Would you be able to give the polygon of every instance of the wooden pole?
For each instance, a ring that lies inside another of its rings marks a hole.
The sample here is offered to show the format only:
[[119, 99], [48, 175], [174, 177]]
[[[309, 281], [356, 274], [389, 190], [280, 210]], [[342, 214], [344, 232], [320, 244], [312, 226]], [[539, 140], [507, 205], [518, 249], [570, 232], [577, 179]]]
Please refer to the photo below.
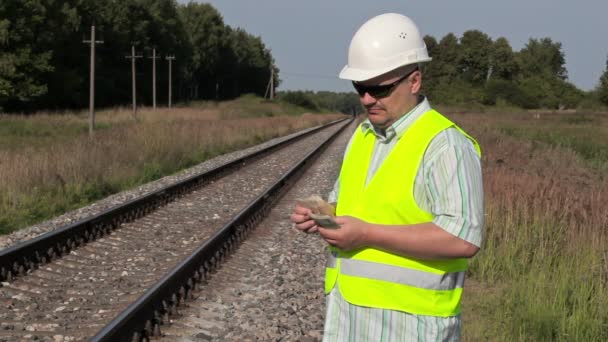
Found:
[[94, 24], [91, 28], [91, 36], [90, 40], [85, 40], [82, 42], [90, 44], [90, 83], [89, 106], [89, 135], [92, 139], [94, 130], [95, 122], [95, 118], [94, 105], [95, 101], [94, 97], [95, 93], [95, 45], [104, 43], [101, 41], [95, 41], [95, 28]]
[[142, 58], [142, 56], [139, 56], [135, 55], [135, 48], [133, 44], [131, 50], [131, 55], [129, 56], [125, 56], [126, 58], [131, 59], [132, 79], [132, 112], [133, 118], [136, 118], [136, 85], [136, 73], [135, 62], [136, 58]]
[[166, 59], [168, 61], [169, 65], [169, 69], [168, 88], [168, 107], [171, 108], [172, 106], [172, 61], [175, 60], [175, 56], [167, 56]]
[[153, 77], [152, 81], [153, 95], [153, 108], [155, 111], [156, 107], [156, 59], [160, 58], [161, 57], [156, 55], [156, 50], [157, 49], [153, 48], [153, 54], [150, 58], [152, 59], [153, 63]]
[[270, 100], [273, 100], [274, 98], [274, 69], [271, 65], [271, 70], [270, 87]]

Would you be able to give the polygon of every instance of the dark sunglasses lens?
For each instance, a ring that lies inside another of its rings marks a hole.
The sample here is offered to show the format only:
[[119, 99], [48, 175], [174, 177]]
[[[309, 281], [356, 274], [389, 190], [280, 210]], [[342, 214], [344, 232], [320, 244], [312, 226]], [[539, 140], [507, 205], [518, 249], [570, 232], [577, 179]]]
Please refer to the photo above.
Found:
[[381, 98], [386, 97], [391, 94], [390, 93], [394, 86], [390, 85], [385, 85], [387, 86], [382, 86], [374, 87], [374, 88], [370, 93], [371, 96], [377, 98]]
[[359, 94], [360, 96], [364, 96], [366, 92], [367, 93], [371, 96], [375, 98], [385, 97], [388, 96], [393, 86], [391, 83], [391, 85], [375, 86], [366, 86], [358, 84], [353, 82], [353, 85], [356, 90]]

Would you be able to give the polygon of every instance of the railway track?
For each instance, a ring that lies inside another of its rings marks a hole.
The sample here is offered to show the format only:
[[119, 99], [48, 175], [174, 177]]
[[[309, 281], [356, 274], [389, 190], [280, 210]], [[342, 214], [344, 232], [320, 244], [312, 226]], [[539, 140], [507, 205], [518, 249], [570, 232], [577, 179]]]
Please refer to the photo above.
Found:
[[196, 176], [88, 219], [0, 252], [0, 275], [2, 279], [0, 290], [0, 340], [50, 340], [55, 341], [90, 340], [145, 340], [153, 336], [161, 336], [159, 329], [176, 316], [179, 307], [196, 293], [196, 287], [208, 281], [224, 259], [245, 237], [265, 215], [293, 181], [282, 177], [287, 173], [293, 177], [303, 172], [302, 167], [312, 163], [305, 158], [315, 158], [348, 123], [342, 122], [310, 133], [297, 140], [274, 147], [271, 152], [260, 153], [208, 174]]

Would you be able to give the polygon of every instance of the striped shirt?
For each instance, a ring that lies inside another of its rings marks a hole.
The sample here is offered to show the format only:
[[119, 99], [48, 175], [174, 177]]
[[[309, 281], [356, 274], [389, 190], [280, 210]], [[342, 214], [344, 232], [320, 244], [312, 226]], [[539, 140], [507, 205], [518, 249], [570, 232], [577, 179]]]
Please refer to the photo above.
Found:
[[[455, 128], [449, 128], [438, 134], [429, 144], [417, 173], [414, 186], [414, 198], [420, 207], [434, 216], [433, 223], [448, 232], [477, 246], [481, 246], [483, 221], [483, 191], [480, 160], [472, 142]], [[440, 317], [417, 315], [403, 312], [351, 305], [343, 299], [336, 285], [327, 297], [327, 311], [324, 332], [324, 341], [459, 341], [461, 321], [460, 315], [452, 317]], [[368, 182], [404, 133], [420, 116], [432, 108], [425, 97], [415, 108], [399, 119], [383, 132], [377, 131], [367, 119], [360, 125], [364, 133], [370, 130], [375, 134], [376, 139], [367, 177]], [[336, 202], [340, 184], [338, 178], [328, 199], [329, 202]], [[346, 149], [345, 156], [352, 143], [352, 137]]]

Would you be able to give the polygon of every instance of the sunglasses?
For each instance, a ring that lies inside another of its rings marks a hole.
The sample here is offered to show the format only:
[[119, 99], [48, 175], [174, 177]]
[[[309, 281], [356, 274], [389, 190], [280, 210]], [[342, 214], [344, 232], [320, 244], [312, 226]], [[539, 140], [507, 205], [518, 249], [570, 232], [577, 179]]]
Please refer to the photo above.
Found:
[[354, 82], [352, 82], [355, 89], [362, 98], [367, 92], [372, 98], [381, 98], [388, 97], [401, 82], [407, 78], [413, 73], [419, 69], [417, 67], [410, 72], [397, 80], [389, 84], [383, 85], [373, 85], [369, 86]]

